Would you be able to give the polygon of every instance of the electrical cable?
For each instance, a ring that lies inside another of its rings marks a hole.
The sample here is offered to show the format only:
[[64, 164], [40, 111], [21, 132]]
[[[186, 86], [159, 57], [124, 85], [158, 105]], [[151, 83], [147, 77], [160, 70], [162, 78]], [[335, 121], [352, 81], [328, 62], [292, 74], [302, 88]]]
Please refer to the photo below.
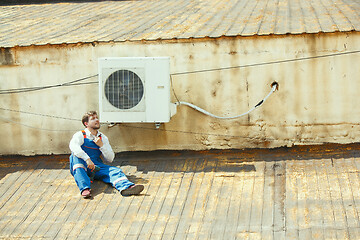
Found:
[[67, 86], [84, 85], [86, 84], [97, 83], [97, 81], [95, 82], [80, 83], [78, 82], [82, 81], [98, 76], [98, 74], [97, 74], [95, 75], [94, 75], [86, 77], [68, 82], [60, 84], [51, 85], [38, 87], [31, 87], [12, 89], [0, 90], [0, 94], [1, 94], [22, 93], [27, 92], [42, 90], [51, 88]]
[[45, 131], [58, 132], [71, 132], [69, 131], [73, 132], [78, 131], [78, 129], [76, 130], [69, 130], [53, 129], [49, 129], [36, 127], [25, 124], [9, 119], [5, 118], [0, 116], [0, 120], [1, 119], [6, 122], [9, 122], [20, 125], [33, 129]]
[[338, 53], [323, 55], [307, 57], [297, 58], [293, 59], [289, 59], [274, 61], [259, 63], [249, 64], [237, 66], [233, 66], [227, 67], [208, 69], [203, 70], [185, 71], [187, 72], [172, 73], [171, 75], [175, 76], [178, 75], [190, 74], [208, 72], [214, 71], [225, 70], [240, 68], [245, 68], [249, 67], [262, 66], [274, 64], [285, 63], [299, 61], [309, 60], [313, 59], [331, 57], [350, 54], [360, 53], [360, 50], [356, 50], [354, 51]]
[[250, 113], [263, 104], [270, 95], [277, 90], [278, 85], [275, 81], [273, 84], [272, 82], [272, 88], [271, 90], [266, 97], [257, 104], [252, 108], [246, 112], [239, 115], [228, 117], [223, 117], [215, 115], [193, 104], [186, 102], [178, 102], [178, 105], [186, 105], [204, 114], [214, 118], [221, 119], [233, 119], [241, 117], [246, 115]]
[[170, 75], [171, 86], [175, 99], [176, 97], [177, 102], [180, 102], [177, 96], [173, 86], [172, 75]]
[[35, 113], [23, 111], [18, 110], [8, 109], [0, 107], [0, 110], [9, 111], [14, 112], [27, 114], [41, 116], [45, 117], [61, 119], [68, 120], [77, 121], [81, 121], [78, 119], [62, 117], [51, 115], [43, 114], [39, 113]]

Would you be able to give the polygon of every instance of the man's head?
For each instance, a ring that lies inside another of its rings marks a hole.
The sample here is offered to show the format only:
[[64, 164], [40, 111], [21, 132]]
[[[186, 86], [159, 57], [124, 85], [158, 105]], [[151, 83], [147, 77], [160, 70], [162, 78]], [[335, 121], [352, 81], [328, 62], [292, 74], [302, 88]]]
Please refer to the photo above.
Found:
[[100, 125], [98, 117], [96, 111], [90, 111], [86, 113], [85, 113], [82, 118], [82, 122], [85, 127], [89, 127], [96, 130], [100, 128]]

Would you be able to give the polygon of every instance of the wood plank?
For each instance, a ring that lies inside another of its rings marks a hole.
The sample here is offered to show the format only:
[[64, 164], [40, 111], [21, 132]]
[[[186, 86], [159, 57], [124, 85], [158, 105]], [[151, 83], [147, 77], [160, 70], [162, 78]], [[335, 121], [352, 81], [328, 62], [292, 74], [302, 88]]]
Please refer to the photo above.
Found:
[[230, 202], [231, 198], [230, 197], [234, 188], [234, 184], [235, 174], [234, 172], [224, 172], [223, 175], [215, 175], [215, 177], [223, 178], [223, 182], [220, 191], [218, 199], [218, 203], [215, 212], [215, 218], [213, 221], [213, 226], [210, 230], [210, 239], [221, 239], [225, 237], [225, 234], [226, 226], [228, 223], [228, 219], [227, 219], [229, 212]]
[[[72, 239], [74, 239], [78, 237], [81, 233], [83, 228], [85, 228], [88, 224], [92, 224], [90, 222], [90, 218], [92, 214], [96, 208], [97, 204], [93, 201], [92, 200], [82, 199], [85, 203], [86, 200], [89, 204], [84, 204], [84, 208], [83, 208], [81, 213], [79, 214], [77, 219], [71, 230], [69, 232], [67, 236], [67, 238]], [[102, 183], [97, 186], [96, 187], [92, 186], [92, 189], [95, 189], [100, 192], [102, 192], [108, 187], [104, 184]], [[100, 202], [103, 197], [103, 194], [99, 194], [99, 199], [96, 200]], [[95, 181], [93, 185], [97, 185], [96, 184], [96, 181]]]
[[214, 175], [210, 174], [208, 176], [212, 181], [211, 187], [207, 193], [205, 205], [202, 207], [203, 213], [199, 228], [198, 227], [197, 237], [200, 239], [210, 239], [211, 230], [214, 226], [214, 220], [216, 216], [216, 209], [219, 202], [219, 198], [220, 194], [223, 184], [224, 178], [220, 177], [227, 173], [216, 169], [222, 165], [217, 159]]
[[[102, 238], [105, 239], [113, 238], [118, 232], [120, 228], [123, 223], [124, 220], [126, 225], [130, 223], [123, 218], [127, 215], [128, 210], [131, 206], [132, 201], [135, 197], [122, 197], [119, 202], [114, 208], [114, 213], [111, 218], [106, 220], [111, 222], [107, 224], [107, 228], [108, 227], [104, 233], [103, 232]], [[150, 194], [149, 198], [154, 199], [156, 194], [156, 192], [159, 188], [164, 175], [164, 173], [162, 172], [158, 172], [155, 168], [154, 173], [152, 173], [153, 178], [152, 178], [147, 186], [146, 192], [146, 196]], [[163, 165], [163, 162], [160, 162], [160, 165]]]
[[[104, 234], [105, 230], [108, 227], [111, 220], [106, 221], [104, 218], [109, 219], [105, 215], [107, 209], [112, 209], [114, 212], [113, 206], [109, 204], [114, 201], [120, 202], [123, 197], [119, 191], [114, 188], [110, 185], [108, 187], [108, 191], [111, 193], [112, 197], [106, 197], [106, 193], [99, 204], [98, 202], [99, 207], [93, 212], [91, 220], [91, 224], [88, 225], [90, 229], [83, 228], [81, 235], [85, 238], [95, 238], [96, 235], [100, 237]], [[137, 172], [137, 168], [133, 164], [129, 164], [124, 166], [122, 162], [121, 166], [119, 166], [127, 176], [130, 181], [137, 182], [131, 178], [138, 179], [142, 179], [143, 175], [139, 172]], [[132, 211], [132, 212], [136, 211], [135, 208], [136, 204], [134, 204], [137, 200], [139, 204], [142, 202], [146, 195], [147, 188], [145, 188], [143, 193], [139, 196], [134, 196], [130, 198], [134, 198], [131, 204], [131, 211], [128, 211], [127, 214]], [[94, 228], [93, 226], [99, 226], [98, 228]], [[131, 219], [127, 219], [126, 222], [129, 220], [131, 223]], [[93, 231], [90, 231], [92, 227]], [[112, 214], [109, 215], [112, 216]]]
[[360, 239], [360, 229], [358, 227], [354, 228], [352, 227], [348, 229], [349, 233], [350, 240], [351, 239], [355, 239], [353, 240]]
[[[29, 164], [27, 164], [21, 169], [20, 167], [18, 171], [12, 168], [8, 170], [8, 174], [3, 178], [1, 180], [2, 185], [0, 191], [1, 195], [0, 196], [0, 215], [2, 211], [3, 212], [5, 204], [8, 205], [17, 200], [22, 194], [22, 192], [19, 192], [19, 189], [23, 189], [21, 187], [33, 173], [35, 169], [39, 168], [40, 162], [38, 162], [33, 165]], [[13, 171], [15, 172], [10, 172]]]
[[236, 237], [237, 231], [238, 220], [240, 216], [239, 216], [241, 204], [241, 198], [244, 185], [244, 177], [245, 173], [244, 171], [234, 172], [234, 177], [232, 191], [229, 197], [230, 199], [229, 207], [227, 215], [227, 220], [224, 233], [224, 238], [227, 239], [233, 239]]
[[36, 163], [35, 162], [35, 166], [29, 165], [31, 164], [26, 165], [23, 169], [18, 169], [20, 170], [16, 171], [10, 169], [9, 168], [8, 173], [5, 177], [1, 179], [0, 196], [0, 212], [4, 212], [3, 210], [5, 204], [10, 204], [11, 202], [10, 198], [11, 199], [16, 201], [17, 197], [20, 197], [21, 194], [16, 194], [20, 188], [36, 168], [39, 166], [40, 162]]
[[312, 239], [312, 235], [311, 230], [310, 228], [299, 228], [299, 239]]
[[324, 233], [324, 239], [338, 239], [337, 237], [336, 230], [333, 228], [325, 228]]
[[354, 191], [353, 192], [355, 199], [354, 198], [355, 203], [355, 207], [357, 211], [359, 216], [360, 216], [360, 191], [356, 191], [359, 189], [360, 189], [360, 157], [358, 157], [354, 156], [352, 159], [352, 167], [354, 170], [354, 171], [350, 173], [351, 177], [351, 183], [353, 187]]
[[[32, 223], [30, 226], [31, 231], [35, 231], [35, 236], [42, 237], [48, 236], [49, 238], [58, 239], [65, 239], [73, 228], [74, 228], [76, 220], [89, 202], [89, 200], [82, 199], [74, 179], [71, 175], [68, 169], [70, 164], [67, 162], [62, 171], [62, 178], [54, 182], [57, 187], [56, 191], [52, 192], [48, 197], [47, 203], [43, 209], [38, 215], [42, 216], [37, 218], [36, 224]], [[93, 195], [95, 195], [102, 190], [96, 189], [100, 185], [96, 182], [92, 184]]]
[[264, 191], [263, 195], [264, 199], [263, 203], [262, 224], [261, 222], [262, 230], [262, 239], [269, 239], [269, 240], [273, 239], [273, 235], [274, 225], [273, 226], [274, 218], [274, 195], [275, 179], [274, 162], [267, 161], [266, 163], [265, 161], [264, 174]]
[[333, 234], [328, 230], [335, 228], [334, 207], [331, 200], [331, 193], [327, 174], [326, 169], [326, 164], [328, 164], [328, 161], [324, 159], [319, 159], [321, 160], [313, 161], [313, 165], [316, 172], [318, 187], [319, 198], [321, 199], [321, 208], [323, 209], [322, 216], [323, 214], [323, 219], [322, 226], [324, 230], [324, 238], [328, 238], [325, 236], [330, 236]]
[[[140, 207], [141, 201], [144, 198], [136, 198], [134, 202], [132, 203], [130, 211], [128, 211], [127, 215], [125, 215], [126, 222], [123, 223], [120, 227], [117, 234], [115, 236], [116, 239], [128, 239], [132, 237], [134, 237], [135, 233], [129, 233], [130, 228], [134, 223], [134, 221], [138, 222], [137, 221], [135, 217], [137, 216], [137, 211]], [[161, 182], [157, 191], [156, 195], [156, 197], [154, 193], [154, 201], [152, 203], [151, 208], [156, 206], [154, 205], [161, 206], [167, 192], [168, 192], [173, 178], [174, 172], [169, 171], [165, 170], [165, 173], [163, 173]], [[148, 192], [150, 193], [148, 194], [153, 194], [153, 193]], [[138, 224], [141, 225], [140, 221]]]
[[[48, 203], [46, 208], [51, 207], [51, 209], [46, 212], [42, 218], [38, 219], [37, 223], [40, 222], [40, 227], [38, 223], [34, 226], [38, 226], [38, 228], [33, 228], [31, 223], [29, 230], [28, 228], [27, 231], [35, 232], [33, 235], [37, 237], [55, 238], [58, 234], [59, 230], [63, 228], [64, 224], [57, 222], [59, 216], [66, 207], [69, 201], [64, 201], [64, 197], [69, 198], [71, 195], [71, 186], [67, 185], [60, 185], [57, 191], [65, 193], [61, 196], [57, 196], [56, 192]], [[65, 194], [68, 190], [69, 193]]]
[[0, 211], [0, 232], [5, 227], [7, 222], [11, 220], [11, 216], [9, 213], [14, 202], [16, 202], [21, 196], [26, 189], [21, 187], [29, 176], [31, 175], [34, 170], [23, 170], [25, 171], [20, 171], [13, 173], [9, 173], [8, 176], [1, 187], [1, 190], [2, 194], [0, 197], [0, 202], [1, 206]]
[[[192, 170], [197, 162], [187, 159], [184, 168], [185, 171], [181, 180], [181, 184], [180, 185], [178, 194], [177, 194], [171, 210], [170, 215], [166, 223], [165, 227], [163, 231], [163, 237], [155, 232], [152, 235], [150, 239], [157, 239], [166, 238], [173, 239], [178, 229], [178, 224], [181, 217], [184, 211], [186, 201], [189, 193], [189, 189], [193, 181], [194, 173]], [[186, 233], [181, 233], [184, 234]]]
[[57, 234], [57, 239], [71, 238], [75, 236], [78, 236], [81, 231], [87, 224], [87, 222], [97, 205], [96, 203], [103, 198], [103, 193], [108, 186], [102, 182], [98, 181], [94, 181], [91, 185], [93, 198], [89, 199], [83, 199], [79, 193], [79, 191], [75, 183], [73, 178], [71, 177], [73, 184], [69, 186], [72, 190], [73, 202], [68, 202], [65, 204], [69, 205], [69, 209], [73, 209], [72, 210], [66, 219], [66, 223], [60, 228]]
[[299, 235], [299, 239], [304, 239], [303, 237], [311, 236], [311, 232], [309, 222], [310, 222], [309, 209], [309, 204], [307, 200], [309, 196], [307, 179], [306, 180], [305, 164], [304, 160], [302, 160], [298, 162], [297, 167], [297, 177], [298, 199], [298, 215]]
[[236, 227], [237, 231], [236, 237], [239, 238], [247, 238], [251, 234], [249, 230], [250, 226], [251, 212], [251, 207], [250, 207], [253, 200], [253, 195], [255, 180], [255, 174], [254, 170], [249, 172], [244, 172], [244, 187], [242, 193], [241, 199], [241, 203], [237, 228]]
[[[89, 238], [96, 239], [100, 239], [104, 238], [104, 233], [109, 234], [109, 232], [113, 232], [118, 228], [118, 224], [114, 224], [115, 216], [118, 209], [122, 207], [122, 205], [124, 198], [117, 190], [110, 185], [104, 191], [105, 196], [101, 201], [105, 201], [105, 205], [98, 203], [101, 208], [102, 209], [98, 208], [97, 218], [92, 217], [93, 223], [89, 226], [97, 226], [91, 233]], [[132, 181], [136, 184], [143, 184], [149, 182], [146, 178], [146, 174], [142, 174], [138, 173], [135, 166], [127, 165], [123, 161], [118, 162], [117, 160], [116, 166], [122, 169], [125, 174], [126, 174], [130, 181]], [[141, 196], [145, 196], [148, 189], [148, 184], [145, 184], [145, 188]], [[150, 169], [153, 169], [158, 162], [149, 165]], [[150, 171], [148, 173], [150, 177], [155, 171]], [[116, 223], [121, 222], [121, 221], [116, 220]], [[131, 179], [135, 177], [135, 180]], [[82, 231], [85, 232], [84, 228]]]
[[[173, 207], [177, 194], [179, 194], [184, 173], [182, 172], [177, 172], [172, 174], [168, 173], [168, 174], [171, 179], [168, 183], [167, 188], [162, 188], [158, 194], [156, 195], [160, 195], [155, 200], [151, 206], [149, 213], [149, 215], [146, 220], [140, 233], [143, 239], [161, 238], [164, 232], [165, 227], [168, 221], [171, 216], [171, 211]], [[186, 191], [186, 189], [183, 190]]]
[[254, 165], [254, 177], [253, 200], [251, 206], [251, 210], [250, 221], [249, 230], [252, 234], [252, 237], [258, 238], [260, 239], [261, 238], [262, 226], [261, 226], [263, 214], [264, 191], [264, 182], [265, 162], [261, 161], [262, 162], [252, 162], [250, 163]]
[[36, 191], [41, 191], [37, 189], [39, 189], [41, 174], [44, 170], [43, 168], [46, 164], [41, 162], [37, 167], [20, 187], [17, 193], [18, 196], [10, 201], [10, 203], [6, 205], [7, 220], [2, 227], [4, 227], [0, 231], [4, 237], [10, 237], [11, 234], [18, 225], [20, 223], [26, 218], [29, 211], [33, 205], [29, 200], [33, 196]]
[[318, 226], [317, 225], [313, 225], [313, 227], [311, 227], [311, 239], [325, 239], [324, 234], [325, 236], [324, 232], [324, 228], [323, 230], [322, 225]]
[[359, 188], [360, 190], [360, 184], [359, 171], [355, 163], [355, 161], [359, 161], [358, 160], [357, 158], [351, 158], [346, 160], [348, 163], [350, 169], [349, 169], [348, 173], [350, 188], [351, 186], [353, 197], [354, 203], [353, 208], [354, 206], [356, 217], [357, 215], [357, 219], [359, 222], [360, 216], [360, 193]]
[[[164, 184], [165, 188], [161, 187], [161, 183], [157, 183], [158, 189], [157, 187], [156, 192], [154, 188], [153, 198], [148, 200], [147, 204], [149, 209], [147, 215], [145, 219], [142, 223], [141, 227], [139, 231], [139, 235], [141, 239], [150, 239], [151, 235], [154, 234], [154, 230], [160, 236], [163, 232], [163, 228], [159, 225], [165, 225], [168, 217], [176, 195], [178, 192], [183, 174], [181, 171], [176, 171], [172, 172], [170, 169], [170, 166], [167, 166], [168, 171], [164, 174], [168, 175], [164, 177], [171, 181]], [[184, 166], [185, 162], [183, 159], [181, 162], [181, 168]], [[155, 175], [159, 174], [158, 171]]]
[[285, 173], [286, 166], [286, 162], [284, 161], [276, 161], [274, 164], [275, 173], [274, 200], [274, 239], [285, 239], [285, 207], [286, 183], [286, 171]]
[[[78, 235], [85, 239], [91, 239], [98, 229], [102, 229], [105, 224], [104, 223], [101, 219], [106, 209], [110, 203], [112, 198], [120, 198], [122, 197], [120, 193], [110, 185], [105, 185], [101, 188], [105, 190], [98, 195], [96, 196], [100, 199], [93, 200], [95, 204], [96, 201], [96, 206], [92, 213], [89, 216], [88, 220], [88, 224], [87, 224], [83, 227]], [[48, 233], [51, 232], [49, 229]]]
[[[131, 235], [126, 238], [125, 237], [129, 230], [133, 222], [136, 221], [136, 217], [141, 205], [142, 201], [143, 201], [143, 197], [139, 196], [132, 196], [128, 198], [133, 198], [131, 202], [131, 204], [126, 212], [123, 219], [119, 225], [119, 227], [116, 232], [115, 237], [115, 239], [128, 239], [133, 235]], [[166, 182], [166, 178], [164, 178], [164, 182]]]
[[[345, 159], [341, 158], [334, 161], [334, 167], [337, 173], [337, 175], [341, 192], [343, 206], [345, 210], [347, 227], [350, 228], [358, 227], [360, 226], [359, 221], [359, 217], [356, 209], [355, 206], [354, 196], [349, 177], [349, 171], [353, 171], [356, 169], [352, 169], [352, 165], [350, 161], [346, 161]], [[359, 189], [355, 189], [356, 192]]]
[[349, 232], [347, 228], [343, 229], [336, 229], [336, 233], [337, 239], [350, 239], [349, 236]]
[[[140, 232], [143, 221], [146, 219], [150, 206], [149, 201], [155, 198], [150, 196], [154, 195], [159, 187], [159, 186], [156, 182], [156, 186], [155, 184], [156, 189], [154, 193], [154, 185], [152, 179], [155, 173], [155, 170], [159, 162], [155, 161], [148, 162], [147, 171], [140, 173], [139, 170], [135, 173], [136, 177], [136, 184], [144, 184], [144, 190], [138, 198], [142, 198], [141, 206], [136, 216], [136, 221], [133, 222], [128, 233], [129, 236], [136, 235]], [[113, 198], [105, 210], [100, 222], [103, 226], [102, 228], [97, 230], [92, 236], [94, 239], [98, 239], [103, 238], [103, 234], [104, 234], [106, 230], [110, 225], [113, 220], [114, 222], [113, 215], [117, 208], [121, 207], [119, 204], [120, 200], [118, 195], [117, 198]], [[146, 163], [140, 163], [142, 165]]]
[[[67, 190], [71, 196], [65, 203], [66, 204], [65, 211], [63, 212], [68, 213], [63, 217], [66, 218], [62, 221], [65, 221], [57, 233], [55, 239], [66, 239], [70, 232], [74, 227], [80, 214], [82, 213], [87, 205], [90, 204], [90, 200], [86, 200], [81, 197], [78, 189], [73, 178], [71, 178], [71, 183], [73, 183], [69, 186]], [[45, 221], [46, 217], [53, 207], [54, 203], [50, 204], [52, 205], [46, 205], [46, 207], [43, 214], [40, 213], [41, 217], [42, 215], [44, 219], [43, 221]], [[45, 228], [44, 230], [40, 230], [41, 232], [45, 232]]]
[[312, 235], [312, 238], [323, 238], [323, 231], [318, 227], [321, 227], [324, 221], [323, 214], [323, 210], [320, 201], [321, 201], [319, 192], [318, 188], [317, 173], [315, 169], [314, 164], [312, 160], [307, 160], [304, 162], [305, 166], [305, 177], [307, 182], [307, 186], [308, 196], [306, 201], [308, 210], [309, 222], [310, 227], [311, 225], [310, 231]]
[[286, 235], [286, 239], [299, 239], [298, 213], [298, 207], [297, 209], [298, 199], [298, 195], [297, 176], [298, 178], [297, 169], [297, 162], [293, 160], [287, 160], [286, 163], [285, 175], [286, 177], [286, 186], [285, 209], [285, 217]]
[[328, 204], [324, 204], [324, 202], [328, 202], [328, 199], [326, 198], [326, 194], [324, 194], [324, 187], [326, 190], [327, 182], [324, 181], [323, 184], [326, 186], [320, 185], [323, 183], [319, 180], [321, 179], [325, 179], [325, 176], [319, 174], [318, 168], [321, 166], [321, 160], [315, 160], [311, 159], [313, 160], [308, 160], [310, 164], [309, 165], [309, 169], [310, 167], [312, 172], [313, 170], [313, 178], [310, 184], [310, 187], [315, 194], [315, 202], [316, 208], [319, 212], [318, 211], [318, 216], [316, 224], [316, 226], [312, 228], [313, 237], [321, 238], [325, 238], [325, 230], [324, 226], [325, 220], [325, 216], [326, 212], [330, 209], [326, 206], [330, 206]]
[[[108, 227], [111, 221], [103, 218], [108, 214], [112, 216], [116, 210], [115, 206], [120, 202], [122, 197], [120, 193], [110, 185], [106, 187], [103, 194], [103, 198], [99, 198], [102, 200], [96, 201], [97, 206], [94, 212], [90, 218], [90, 223], [82, 229], [80, 235], [85, 238], [86, 235], [88, 239], [100, 239]], [[67, 204], [66, 206], [69, 210], [65, 211], [68, 213], [61, 218], [65, 220], [59, 220], [59, 225], [66, 223], [66, 216], [70, 214], [69, 211], [71, 208], [72, 204]], [[112, 209], [113, 213], [109, 213], [109, 209]], [[60, 235], [58, 239], [61, 239]], [[59, 230], [61, 231], [61, 227]]]
[[[21, 219], [13, 230], [10, 235], [12, 237], [16, 237], [20, 236], [29, 237], [24, 234], [24, 230], [34, 218], [34, 212], [36, 213], [40, 204], [42, 199], [42, 195], [45, 195], [46, 191], [47, 191], [50, 184], [43, 184], [43, 181], [50, 176], [50, 170], [46, 170], [44, 169], [35, 180], [30, 194], [28, 199], [24, 202], [18, 202], [17, 204], [19, 208], [19, 213], [16, 215]], [[14, 218], [11, 222], [17, 222]], [[9, 229], [9, 226], [6, 228]]]
[[185, 203], [184, 208], [179, 220], [176, 232], [175, 233], [174, 239], [178, 239], [182, 240], [186, 238], [188, 234], [189, 229], [193, 222], [193, 218], [198, 197], [202, 185], [204, 174], [204, 169], [207, 163], [207, 159], [201, 160], [203, 159], [198, 159], [195, 163], [193, 170], [193, 176], [191, 184], [189, 188], [188, 195]]
[[[61, 184], [57, 184], [64, 180], [64, 175], [65, 171], [68, 175], [68, 171], [56, 170], [46, 170], [48, 173], [46, 177], [47, 179], [40, 183], [40, 188], [44, 189], [39, 198], [33, 211], [29, 215], [20, 230], [18, 236], [29, 237], [34, 236], [34, 235], [38, 228], [42, 223], [40, 220], [44, 215], [40, 214], [45, 212], [42, 210], [48, 205], [52, 195], [59, 190], [58, 186]], [[66, 197], [66, 192], [62, 191], [62, 197]], [[31, 199], [34, 201], [36, 199]], [[65, 192], [65, 196], [63, 195]]]
[[[346, 219], [346, 215], [341, 194], [341, 191], [336, 171], [334, 168], [335, 167], [333, 159], [327, 159], [326, 161], [325, 168], [326, 170], [329, 183], [329, 187], [332, 205], [333, 205], [335, 223], [336, 229], [346, 229], [347, 227]], [[337, 235], [340, 240], [344, 233], [340, 231], [336, 231]]]
[[217, 161], [213, 159], [207, 159], [204, 171], [204, 173], [197, 199], [196, 200], [194, 212], [191, 224], [188, 231], [187, 235], [187, 239], [196, 239], [198, 238], [207, 209], [207, 205], [209, 200], [209, 194], [212, 188], [214, 182], [215, 174], [215, 170], [217, 165]]

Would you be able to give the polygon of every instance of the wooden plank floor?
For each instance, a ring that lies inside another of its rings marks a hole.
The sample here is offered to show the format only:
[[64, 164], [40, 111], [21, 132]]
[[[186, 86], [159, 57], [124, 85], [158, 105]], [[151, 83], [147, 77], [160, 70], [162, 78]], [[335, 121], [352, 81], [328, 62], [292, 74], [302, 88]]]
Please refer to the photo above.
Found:
[[290, 148], [241, 150], [183, 151], [130, 152], [118, 154], [113, 165], [120, 166], [133, 182], [146, 185], [142, 196], [123, 197], [109, 185], [95, 181], [93, 185], [93, 198], [89, 200], [82, 199], [68, 170], [69, 164], [66, 156], [0, 157], [0, 239], [251, 239], [360, 239], [360, 224], [359, 220], [360, 208], [360, 144], [340, 145], [306, 146]]

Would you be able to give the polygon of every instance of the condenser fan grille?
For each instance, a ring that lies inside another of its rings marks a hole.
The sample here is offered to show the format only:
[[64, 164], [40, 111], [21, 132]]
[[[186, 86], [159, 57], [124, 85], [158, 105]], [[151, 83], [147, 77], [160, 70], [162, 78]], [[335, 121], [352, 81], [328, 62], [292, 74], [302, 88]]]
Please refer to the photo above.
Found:
[[136, 106], [141, 100], [144, 94], [144, 88], [143, 84], [141, 80], [137, 74], [131, 71], [127, 70], [119, 70], [114, 72], [106, 79], [105, 84], [105, 95], [108, 101], [115, 107], [119, 109], [130, 109]]

